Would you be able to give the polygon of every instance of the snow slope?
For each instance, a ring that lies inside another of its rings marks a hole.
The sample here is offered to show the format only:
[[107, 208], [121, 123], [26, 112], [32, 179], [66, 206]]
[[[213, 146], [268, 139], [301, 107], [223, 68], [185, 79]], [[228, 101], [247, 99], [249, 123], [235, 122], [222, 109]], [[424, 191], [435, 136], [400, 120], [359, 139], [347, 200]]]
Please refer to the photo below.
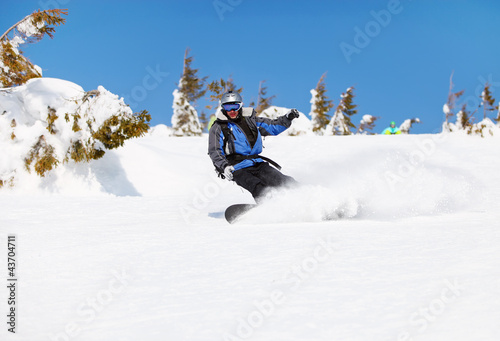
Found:
[[[294, 176], [302, 185], [285, 193], [273, 193], [273, 199], [250, 213], [237, 225], [227, 225], [221, 214], [230, 203], [253, 202], [250, 196], [235, 185], [217, 178], [207, 154], [207, 137], [168, 138], [168, 130], [159, 126], [144, 138], [128, 141], [123, 148], [107, 152], [104, 158], [90, 164], [59, 167], [41, 180], [32, 175], [35, 180], [0, 190], [0, 255], [0, 282], [1, 340], [88, 340], [192, 340], [329, 340], [497, 340], [500, 332], [500, 270], [499, 139], [451, 135], [365, 136], [338, 137], [284, 136], [266, 138], [264, 154], [282, 164], [284, 173]], [[15, 335], [7, 331], [7, 235], [16, 234], [18, 286], [17, 326]], [[330, 221], [320, 221], [327, 214], [340, 217]]]

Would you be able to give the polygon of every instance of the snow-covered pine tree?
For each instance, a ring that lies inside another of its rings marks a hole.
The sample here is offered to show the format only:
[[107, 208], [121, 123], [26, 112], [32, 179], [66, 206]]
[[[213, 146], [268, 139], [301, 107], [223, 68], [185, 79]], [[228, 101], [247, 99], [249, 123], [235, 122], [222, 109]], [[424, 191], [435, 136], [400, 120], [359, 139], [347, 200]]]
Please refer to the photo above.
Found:
[[467, 110], [467, 105], [468, 104], [464, 103], [461, 109], [456, 115], [456, 126], [458, 130], [462, 130], [468, 132], [466, 133], [471, 134], [473, 126], [473, 114], [469, 113], [471, 112]]
[[274, 95], [269, 97], [265, 97], [267, 94], [267, 87], [262, 84], [266, 83], [264, 79], [263, 81], [259, 82], [259, 86], [257, 102], [250, 102], [250, 107], [254, 107], [256, 112], [259, 116], [264, 110], [268, 108], [272, 105], [272, 101], [276, 96]]
[[346, 122], [345, 117], [342, 112], [342, 110], [340, 104], [338, 105], [336, 109], [332, 118], [328, 124], [325, 129], [325, 135], [330, 135], [328, 136], [337, 135], [349, 135], [350, 133], [350, 129]]
[[402, 134], [409, 134], [410, 132], [411, 127], [412, 129], [413, 124], [421, 122], [419, 118], [410, 118], [412, 119], [407, 119], [401, 124], [399, 128]]
[[328, 99], [326, 95], [327, 90], [326, 89], [325, 81], [326, 73], [324, 73], [320, 78], [315, 88], [310, 90], [312, 96], [310, 101], [311, 105], [311, 111], [310, 113], [312, 125], [312, 131], [319, 135], [323, 135], [326, 127], [330, 121], [330, 117], [328, 113], [334, 106], [333, 101]]
[[7, 87], [17, 86], [26, 83], [29, 79], [41, 77], [42, 73], [41, 68], [31, 63], [23, 54], [19, 49], [20, 45], [28, 43], [33, 43], [42, 39], [47, 34], [51, 39], [55, 31], [54, 27], [65, 23], [66, 19], [61, 17], [69, 12], [65, 9], [54, 9], [52, 10], [36, 11], [21, 20], [9, 28], [0, 38], [0, 86]]
[[172, 107], [174, 112], [171, 120], [174, 136], [200, 136], [203, 129], [200, 123], [197, 112], [194, 106], [197, 100], [203, 96], [206, 92], [204, 88], [206, 77], [200, 79], [197, 75], [199, 69], [194, 69], [190, 66], [194, 58], [189, 56], [189, 47], [185, 51], [183, 71], [180, 79], [178, 89], [175, 90], [173, 94], [174, 98]]
[[193, 106], [189, 103], [186, 96], [176, 88], [173, 93], [174, 98], [172, 107], [173, 109], [173, 115], [171, 120], [173, 131], [173, 136], [201, 136], [202, 132], [202, 128], [198, 118], [197, 112]]
[[363, 115], [363, 117], [357, 130], [357, 134], [366, 134], [373, 135], [374, 133], [370, 131], [375, 127], [375, 121], [379, 119], [379, 117], [377, 117], [370, 115]]
[[353, 93], [354, 87], [351, 87], [346, 90], [346, 93], [342, 93], [340, 102], [336, 109], [334, 115], [328, 125], [325, 132], [329, 135], [351, 135], [352, 133], [351, 129], [357, 129], [354, 125], [351, 120], [351, 116], [357, 113], [356, 109], [357, 105], [353, 104], [354, 93]]
[[358, 106], [353, 103], [353, 99], [355, 96], [353, 92], [354, 92], [354, 87], [350, 87], [345, 91], [347, 92], [342, 94], [342, 99], [341, 103], [343, 107], [343, 112], [347, 119], [347, 123], [351, 128], [355, 128], [354, 124], [352, 123], [351, 118], [353, 115], [357, 114], [358, 110], [355, 108]]
[[494, 105], [495, 101], [490, 90], [490, 84], [486, 83], [483, 91], [481, 95], [481, 100], [482, 100], [481, 104], [483, 107], [483, 111], [484, 117], [482, 118], [486, 119], [488, 113], [493, 111], [497, 108]]

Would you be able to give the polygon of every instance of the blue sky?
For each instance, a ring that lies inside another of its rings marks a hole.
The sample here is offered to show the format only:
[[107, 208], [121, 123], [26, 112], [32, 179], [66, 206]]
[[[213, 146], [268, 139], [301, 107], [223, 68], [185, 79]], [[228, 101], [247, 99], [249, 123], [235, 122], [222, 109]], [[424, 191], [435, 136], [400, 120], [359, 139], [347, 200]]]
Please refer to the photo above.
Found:
[[[337, 106], [341, 93], [354, 85], [359, 114], [353, 119], [357, 125], [364, 113], [380, 117], [375, 130], [380, 133], [392, 119], [399, 124], [406, 118], [419, 117], [423, 122], [412, 129], [412, 133], [433, 133], [439, 131], [444, 118], [442, 108], [447, 98], [450, 74], [454, 71], [455, 91], [466, 90], [460, 103], [467, 102], [471, 109], [479, 104], [477, 97], [486, 82], [490, 83], [494, 94], [500, 101], [500, 27], [498, 23], [500, 5], [499, 1], [447, 0], [300, 0], [193, 0], [147, 1], [19, 0], [4, 2], [0, 14], [0, 28], [1, 34], [23, 17], [38, 9], [69, 8], [67, 23], [56, 29], [54, 39], [45, 39], [24, 49], [26, 56], [43, 69], [45, 77], [55, 77], [75, 82], [88, 91], [101, 86], [124, 97], [136, 112], [146, 108], [152, 115], [152, 124], [170, 124], [173, 95], [182, 71], [184, 51], [189, 47], [200, 76], [208, 76], [210, 80], [232, 77], [237, 85], [243, 88], [243, 98], [247, 104], [257, 97], [259, 82], [265, 79], [269, 94], [276, 95], [273, 105], [297, 108], [307, 114], [310, 110], [310, 89], [314, 88], [322, 74], [327, 72], [326, 84], [329, 97]], [[201, 99], [198, 104], [199, 112], [207, 102]]]

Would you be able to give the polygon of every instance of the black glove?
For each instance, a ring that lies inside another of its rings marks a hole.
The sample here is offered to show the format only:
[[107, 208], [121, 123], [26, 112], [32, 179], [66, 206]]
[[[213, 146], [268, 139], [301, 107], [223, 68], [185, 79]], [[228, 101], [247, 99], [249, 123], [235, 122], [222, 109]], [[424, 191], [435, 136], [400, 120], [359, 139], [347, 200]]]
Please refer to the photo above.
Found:
[[288, 111], [285, 115], [289, 120], [292, 120], [299, 117], [299, 113], [297, 109], [292, 109]]

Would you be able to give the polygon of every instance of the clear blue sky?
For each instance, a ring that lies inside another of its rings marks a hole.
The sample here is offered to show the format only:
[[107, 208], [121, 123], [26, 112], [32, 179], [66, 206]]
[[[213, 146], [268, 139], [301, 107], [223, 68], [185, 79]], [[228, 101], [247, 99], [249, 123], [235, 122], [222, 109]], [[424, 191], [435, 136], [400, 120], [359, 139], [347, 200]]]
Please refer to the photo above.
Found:
[[[89, 91], [102, 84], [109, 91], [123, 96], [136, 112], [146, 108], [153, 116], [152, 124], [170, 124], [173, 92], [181, 75], [185, 48], [189, 47], [200, 76], [208, 76], [210, 80], [232, 77], [237, 85], [244, 88], [242, 95], [247, 104], [257, 96], [259, 81], [266, 80], [269, 94], [276, 95], [273, 105], [295, 107], [307, 114], [310, 110], [310, 89], [314, 88], [321, 75], [326, 72], [327, 94], [337, 106], [341, 92], [354, 85], [359, 114], [354, 119], [357, 125], [363, 114], [380, 116], [376, 131], [380, 132], [392, 119], [400, 123], [406, 118], [419, 117], [423, 123], [414, 127], [413, 133], [430, 133], [439, 131], [443, 120], [442, 108], [447, 98], [450, 74], [454, 71], [455, 91], [466, 89], [464, 97], [471, 108], [479, 103], [476, 94], [488, 80], [496, 97], [500, 100], [500, 24], [500, 1], [464, 0], [332, 0], [328, 1], [310, 0], [177, 0], [155, 1], [20, 0], [2, 2], [0, 15], [1, 33], [23, 17], [38, 9], [68, 8], [67, 24], [57, 28], [54, 39], [46, 39], [23, 49], [31, 61], [43, 68], [44, 76], [60, 78], [74, 82]], [[200, 100], [198, 107], [199, 112], [206, 103]]]

